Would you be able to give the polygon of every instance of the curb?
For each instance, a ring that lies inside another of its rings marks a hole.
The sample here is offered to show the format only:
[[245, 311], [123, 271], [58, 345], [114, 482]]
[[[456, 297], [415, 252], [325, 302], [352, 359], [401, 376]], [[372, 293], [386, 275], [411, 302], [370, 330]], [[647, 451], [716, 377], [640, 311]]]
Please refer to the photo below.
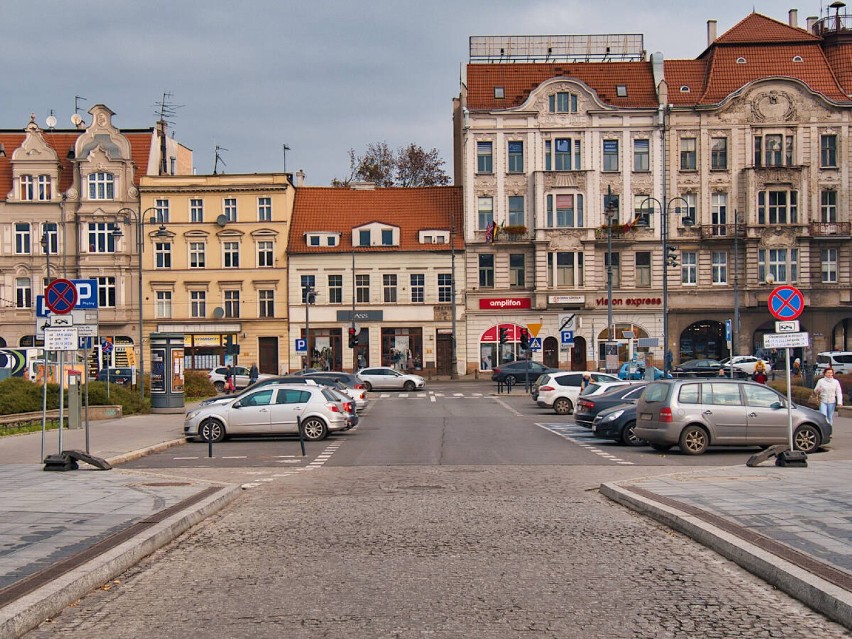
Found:
[[191, 527], [223, 508], [237, 498], [241, 491], [239, 486], [221, 486], [219, 491], [196, 504], [167, 518], [138, 535], [84, 564], [58, 577], [0, 610], [0, 639], [13, 639], [22, 635], [46, 620], [58, 614], [69, 605], [127, 570], [155, 551], [172, 541]]
[[148, 455], [158, 453], [173, 447], [186, 444], [187, 442], [185, 438], [180, 438], [159, 443], [148, 447], [111, 457], [106, 460], [110, 465], [115, 466], [144, 457]]
[[742, 539], [685, 512], [628, 491], [619, 483], [601, 484], [600, 492], [609, 499], [651, 518], [697, 541], [829, 618], [852, 630], [852, 593]]

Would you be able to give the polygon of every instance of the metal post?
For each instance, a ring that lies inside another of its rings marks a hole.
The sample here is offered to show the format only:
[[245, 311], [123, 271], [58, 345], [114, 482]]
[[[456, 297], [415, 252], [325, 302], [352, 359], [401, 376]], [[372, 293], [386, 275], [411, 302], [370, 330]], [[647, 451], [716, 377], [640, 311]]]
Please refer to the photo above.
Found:
[[138, 325], [139, 331], [139, 376], [138, 383], [140, 395], [140, 399], [144, 402], [144, 360], [143, 315], [143, 256], [144, 244], [143, 240], [144, 226], [143, 214], [138, 214], [136, 227], [137, 239], [138, 273], [138, 289], [137, 289], [139, 309]]
[[732, 340], [732, 347], [731, 351], [732, 357], [737, 354], [738, 350], [737, 345], [740, 332], [739, 297], [739, 276], [738, 253], [739, 219], [739, 214], [737, 210], [734, 211], [734, 246], [735, 250], [734, 259], [734, 322]]
[[[46, 413], [47, 399], [48, 361], [48, 352], [46, 348], [43, 348], [43, 363], [42, 372], [43, 394], [42, 434], [41, 441], [40, 462], [44, 460], [45, 456]], [[42, 243], [45, 250], [46, 259], [47, 282], [51, 283], [50, 272], [50, 248], [49, 225], [46, 224], [43, 232]]]
[[[355, 273], [355, 253], [353, 245], [351, 273], [352, 279], [352, 300], [351, 323], [351, 327], [355, 329], [356, 296]], [[353, 363], [353, 374], [358, 372], [358, 345], [360, 341], [357, 333], [356, 335], [356, 344], [354, 349], [352, 349]]]
[[664, 195], [661, 205], [661, 237], [663, 256], [663, 280], [662, 284], [663, 318], [664, 369], [664, 374], [668, 374], [668, 353], [669, 349], [668, 326], [668, 271], [669, 267], [668, 244], [668, 207]]
[[610, 373], [606, 358], [607, 358], [610, 344], [613, 340], [613, 314], [612, 281], [613, 277], [612, 268], [612, 199], [611, 187], [608, 185], [607, 200], [605, 208], [605, 213], [607, 217], [607, 237], [608, 241], [607, 248], [607, 284], [608, 316], [607, 343], [605, 347], [605, 370]]
[[[451, 209], [450, 249], [451, 247], [451, 332], [452, 336], [451, 345], [451, 371], [450, 376], [451, 380], [458, 380], [457, 341], [456, 308], [455, 259], [454, 241], [455, 239], [455, 212]], [[421, 362], [421, 366], [425, 365], [425, 362]]]
[[63, 433], [64, 411], [64, 351], [59, 351], [59, 423], [58, 452], [61, 453], [63, 448]]

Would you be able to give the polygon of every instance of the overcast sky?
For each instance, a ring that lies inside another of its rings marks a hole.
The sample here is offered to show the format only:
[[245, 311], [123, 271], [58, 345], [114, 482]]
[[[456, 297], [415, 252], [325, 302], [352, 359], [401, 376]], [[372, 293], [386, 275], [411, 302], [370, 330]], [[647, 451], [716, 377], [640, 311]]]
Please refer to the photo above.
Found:
[[361, 153], [369, 142], [385, 141], [394, 148], [413, 142], [427, 149], [437, 148], [446, 162], [446, 172], [452, 176], [451, 105], [459, 90], [460, 67], [467, 61], [470, 35], [511, 35], [641, 33], [647, 52], [662, 51], [666, 58], [696, 58], [706, 46], [706, 20], [716, 18], [720, 35], [754, 10], [786, 23], [789, 8], [797, 8], [800, 27], [826, 0], [724, 0], [689, 2], [682, 0], [368, 0], [245, 0], [241, 2], [213, 0], [1, 0], [0, 15], [4, 35], [0, 39], [0, 129], [24, 128], [33, 112], [42, 128], [52, 109], [61, 128], [69, 128], [77, 96], [81, 96], [81, 115], [90, 123], [89, 108], [100, 102], [116, 113], [115, 124], [121, 128], [153, 127], [157, 102], [169, 91], [174, 112], [171, 125], [176, 139], [193, 150], [197, 173], [213, 172], [216, 145], [223, 147], [221, 173], [245, 173], [305, 170], [307, 185], [328, 185], [332, 178], [349, 175], [348, 149]]

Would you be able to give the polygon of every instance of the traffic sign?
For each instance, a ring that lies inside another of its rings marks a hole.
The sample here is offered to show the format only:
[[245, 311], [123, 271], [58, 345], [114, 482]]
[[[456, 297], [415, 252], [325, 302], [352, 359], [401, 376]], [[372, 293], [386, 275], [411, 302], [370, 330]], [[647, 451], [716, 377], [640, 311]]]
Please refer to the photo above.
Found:
[[732, 342], [732, 320], [728, 318], [725, 322], [725, 336], [726, 342]]
[[44, 348], [48, 351], [76, 351], [79, 345], [76, 327], [47, 327], [45, 330], [45, 341]]
[[775, 323], [776, 327], [776, 333], [781, 333], [800, 332], [800, 324], [798, 320], [793, 320], [791, 321], [779, 321]]
[[803, 332], [797, 333], [782, 333], [774, 334], [770, 333], [764, 334], [764, 348], [768, 349], [773, 348], [800, 348], [809, 346], [809, 333]]
[[574, 331], [564, 330], [560, 332], [561, 344], [570, 344], [574, 342]]
[[78, 299], [75, 309], [99, 309], [98, 296], [98, 281], [95, 279], [74, 279], [72, 281], [77, 289]]
[[101, 342], [101, 349], [104, 354], [108, 354], [112, 352], [113, 348], [113, 341], [111, 337], [105, 337]]
[[306, 339], [302, 338], [295, 338], [295, 351], [298, 353], [307, 353], [307, 343]]
[[562, 331], [566, 330], [571, 331], [575, 331], [577, 323], [577, 317], [576, 312], [572, 314], [562, 314], [558, 316], [559, 330]]
[[795, 287], [788, 285], [782, 285], [775, 288], [769, 295], [767, 303], [770, 314], [778, 320], [785, 321], [794, 320], [800, 316], [804, 309], [805, 304], [802, 293]]
[[529, 340], [529, 350], [533, 351], [537, 351], [541, 350], [542, 346], [542, 342], [541, 338], [535, 337]]
[[45, 290], [45, 302], [49, 310], [57, 314], [67, 314], [72, 310], [77, 303], [78, 299], [77, 287], [69, 280], [61, 278], [51, 281]]
[[73, 317], [70, 313], [66, 315], [52, 315], [48, 317], [48, 322], [51, 327], [74, 326]]

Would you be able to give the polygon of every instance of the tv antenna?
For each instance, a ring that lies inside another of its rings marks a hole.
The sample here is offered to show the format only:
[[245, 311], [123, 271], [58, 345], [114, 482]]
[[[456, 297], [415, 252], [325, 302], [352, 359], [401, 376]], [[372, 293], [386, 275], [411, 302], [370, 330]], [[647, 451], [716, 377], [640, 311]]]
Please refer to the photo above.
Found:
[[226, 163], [222, 160], [220, 155], [220, 151], [227, 151], [229, 150], [216, 144], [215, 151], [215, 156], [214, 169], [213, 174], [215, 175], [219, 173], [217, 171], [219, 163], [226, 167]]
[[81, 107], [79, 103], [81, 100], [86, 102], [87, 98], [79, 96], [75, 96], [75, 114], [78, 115], [81, 108]]
[[178, 109], [183, 108], [184, 105], [177, 105], [172, 102], [173, 93], [169, 91], [165, 91], [161, 100], [155, 103], [156, 110], [154, 113], [158, 118], [158, 120], [167, 123], [170, 127], [173, 123], [172, 121], [176, 114]]
[[283, 172], [286, 173], [286, 157], [287, 151], [291, 150], [291, 149], [285, 142], [282, 146], [283, 155], [284, 159], [283, 164]]

